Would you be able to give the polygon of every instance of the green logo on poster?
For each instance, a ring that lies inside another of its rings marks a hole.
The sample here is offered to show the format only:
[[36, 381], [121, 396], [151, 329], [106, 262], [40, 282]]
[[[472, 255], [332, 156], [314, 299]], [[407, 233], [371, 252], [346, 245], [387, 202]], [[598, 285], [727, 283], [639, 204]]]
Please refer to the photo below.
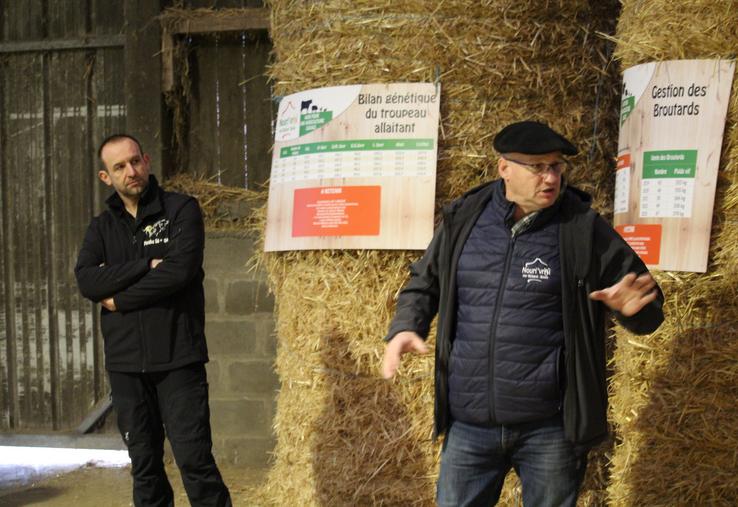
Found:
[[301, 136], [322, 127], [332, 119], [332, 111], [318, 111], [314, 112], [304, 113], [300, 115], [300, 128], [299, 135]]
[[635, 96], [627, 96], [621, 101], [620, 122], [621, 127], [629, 115], [630, 115], [634, 108], [635, 104]]

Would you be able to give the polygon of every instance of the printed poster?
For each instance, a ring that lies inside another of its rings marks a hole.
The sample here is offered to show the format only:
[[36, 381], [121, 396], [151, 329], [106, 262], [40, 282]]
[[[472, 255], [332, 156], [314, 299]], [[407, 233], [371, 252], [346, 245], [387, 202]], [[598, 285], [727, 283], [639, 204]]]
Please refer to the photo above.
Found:
[[275, 128], [265, 241], [265, 251], [319, 249], [426, 249], [433, 232], [440, 87], [430, 83], [398, 83], [342, 86], [308, 90], [284, 97], [280, 103]]
[[624, 72], [614, 207], [614, 226], [649, 266], [662, 270], [700, 272], [706, 272], [718, 168], [728, 105], [736, 62], [725, 60], [675, 60], [649, 63], [629, 68]]

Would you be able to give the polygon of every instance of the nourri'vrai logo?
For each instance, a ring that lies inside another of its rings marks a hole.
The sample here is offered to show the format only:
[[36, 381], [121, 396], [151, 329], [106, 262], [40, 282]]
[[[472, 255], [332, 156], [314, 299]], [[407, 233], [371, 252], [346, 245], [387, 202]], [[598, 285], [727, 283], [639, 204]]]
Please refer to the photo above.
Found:
[[535, 260], [525, 263], [521, 271], [521, 276], [525, 279], [527, 279], [527, 283], [535, 282], [539, 283], [550, 278], [551, 272], [551, 268], [543, 261], [539, 258], [536, 258]]

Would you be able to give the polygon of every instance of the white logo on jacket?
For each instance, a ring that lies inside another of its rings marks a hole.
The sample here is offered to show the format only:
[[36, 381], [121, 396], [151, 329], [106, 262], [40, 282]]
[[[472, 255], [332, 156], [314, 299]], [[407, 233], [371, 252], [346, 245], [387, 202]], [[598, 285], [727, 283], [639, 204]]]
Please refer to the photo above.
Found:
[[551, 272], [551, 268], [543, 261], [539, 258], [536, 258], [535, 260], [525, 263], [521, 271], [521, 276], [525, 279], [527, 279], [527, 283], [535, 282], [539, 283], [550, 278]]
[[142, 245], [147, 246], [155, 244], [166, 243], [170, 240], [168, 237], [160, 237], [166, 230], [169, 223], [169, 219], [163, 218], [143, 228], [143, 230], [147, 238]]

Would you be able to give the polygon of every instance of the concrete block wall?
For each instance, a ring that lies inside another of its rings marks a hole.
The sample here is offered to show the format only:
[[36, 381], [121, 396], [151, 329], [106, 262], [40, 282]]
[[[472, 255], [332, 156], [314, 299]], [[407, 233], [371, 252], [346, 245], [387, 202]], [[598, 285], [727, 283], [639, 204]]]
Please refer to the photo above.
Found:
[[215, 456], [218, 462], [251, 467], [265, 467], [275, 443], [271, 428], [276, 404], [278, 380], [273, 368], [276, 351], [273, 310], [274, 302], [268, 291], [263, 273], [249, 272], [245, 266], [253, 251], [253, 241], [248, 237], [222, 233], [207, 233], [204, 257], [206, 313], [206, 334], [210, 359], [207, 369], [210, 392], [211, 423]]

